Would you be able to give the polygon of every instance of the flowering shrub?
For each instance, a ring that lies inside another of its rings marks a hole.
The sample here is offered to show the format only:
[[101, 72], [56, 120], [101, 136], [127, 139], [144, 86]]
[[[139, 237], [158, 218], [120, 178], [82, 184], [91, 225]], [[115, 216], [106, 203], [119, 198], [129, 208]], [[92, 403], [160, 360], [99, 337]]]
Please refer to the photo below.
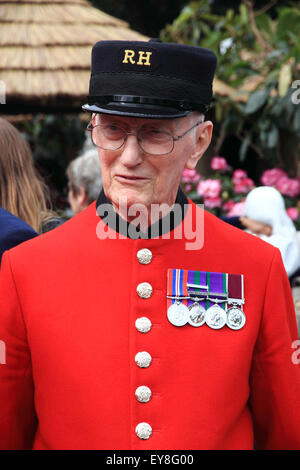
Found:
[[[184, 191], [190, 199], [199, 204], [204, 204], [205, 208], [219, 217], [230, 217], [242, 215], [244, 205], [246, 196], [255, 186], [254, 181], [250, 178], [245, 170], [239, 169], [233, 170], [228, 164], [224, 157], [216, 156], [212, 158], [211, 167], [215, 173], [207, 177], [201, 177], [196, 170], [191, 170], [185, 169], [183, 173], [181, 182]], [[300, 179], [294, 178], [289, 178], [286, 172], [278, 168], [274, 168], [269, 170], [264, 171], [261, 177], [261, 184], [265, 186], [274, 186], [283, 196], [289, 217], [293, 220], [297, 229], [300, 230]]]

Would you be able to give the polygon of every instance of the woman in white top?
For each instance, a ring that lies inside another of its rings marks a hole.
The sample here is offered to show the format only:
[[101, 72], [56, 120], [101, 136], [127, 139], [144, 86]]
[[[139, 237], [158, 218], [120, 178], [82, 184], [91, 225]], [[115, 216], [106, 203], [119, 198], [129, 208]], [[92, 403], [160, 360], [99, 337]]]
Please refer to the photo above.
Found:
[[280, 250], [286, 271], [289, 278], [300, 268], [300, 248], [296, 236], [296, 230], [292, 221], [289, 217], [286, 212], [284, 200], [279, 191], [272, 187], [262, 186], [254, 189], [247, 195], [242, 218], [240, 219], [242, 223], [247, 229], [248, 232], [256, 235], [275, 246]]

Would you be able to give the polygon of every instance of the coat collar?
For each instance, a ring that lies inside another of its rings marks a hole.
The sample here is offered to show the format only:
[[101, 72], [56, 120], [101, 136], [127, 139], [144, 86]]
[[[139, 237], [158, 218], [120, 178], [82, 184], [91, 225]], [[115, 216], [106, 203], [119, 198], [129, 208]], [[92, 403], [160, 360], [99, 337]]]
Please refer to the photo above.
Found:
[[142, 232], [138, 227], [123, 219], [120, 215], [116, 213], [110, 201], [106, 196], [102, 188], [96, 203], [97, 211], [103, 222], [116, 232], [133, 239], [146, 239], [158, 237], [171, 231], [182, 222], [186, 214], [189, 203], [187, 198], [179, 186], [174, 206], [170, 212], [170, 213], [165, 216], [155, 223], [150, 226], [146, 232]]

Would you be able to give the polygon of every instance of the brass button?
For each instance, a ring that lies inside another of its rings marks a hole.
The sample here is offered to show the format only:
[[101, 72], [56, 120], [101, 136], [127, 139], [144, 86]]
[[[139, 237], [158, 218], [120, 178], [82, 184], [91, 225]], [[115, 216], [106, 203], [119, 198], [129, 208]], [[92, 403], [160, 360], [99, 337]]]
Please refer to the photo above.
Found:
[[143, 440], [146, 440], [150, 438], [152, 434], [152, 428], [148, 423], [142, 422], [137, 425], [135, 430], [137, 437]]
[[147, 299], [151, 297], [153, 290], [152, 286], [148, 282], [144, 282], [137, 285], [137, 293], [141, 299]]
[[137, 330], [142, 333], [146, 333], [150, 331], [152, 327], [152, 324], [150, 320], [146, 317], [140, 317], [136, 319], [135, 325]]
[[150, 263], [152, 260], [152, 252], [148, 249], [144, 248], [146, 249], [142, 249], [137, 252], [137, 258], [140, 264], [146, 265]]
[[135, 357], [135, 362], [139, 368], [145, 368], [149, 367], [152, 361], [152, 359], [151, 355], [147, 352], [145, 351], [141, 351], [143, 352], [138, 352]]
[[151, 390], [149, 387], [145, 386], [141, 386], [136, 389], [135, 394], [136, 399], [141, 403], [146, 403], [150, 401], [152, 394]]

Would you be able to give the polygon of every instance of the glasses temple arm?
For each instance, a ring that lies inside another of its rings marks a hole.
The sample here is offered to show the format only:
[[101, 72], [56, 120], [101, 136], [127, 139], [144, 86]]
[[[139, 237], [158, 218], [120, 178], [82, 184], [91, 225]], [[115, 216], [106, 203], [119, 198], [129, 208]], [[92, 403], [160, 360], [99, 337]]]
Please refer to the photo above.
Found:
[[179, 136], [175, 137], [172, 138], [174, 139], [172, 140], [177, 141], [181, 139], [186, 135], [192, 130], [204, 122], [203, 118], [201, 121], [199, 121], [195, 124], [183, 134]]

